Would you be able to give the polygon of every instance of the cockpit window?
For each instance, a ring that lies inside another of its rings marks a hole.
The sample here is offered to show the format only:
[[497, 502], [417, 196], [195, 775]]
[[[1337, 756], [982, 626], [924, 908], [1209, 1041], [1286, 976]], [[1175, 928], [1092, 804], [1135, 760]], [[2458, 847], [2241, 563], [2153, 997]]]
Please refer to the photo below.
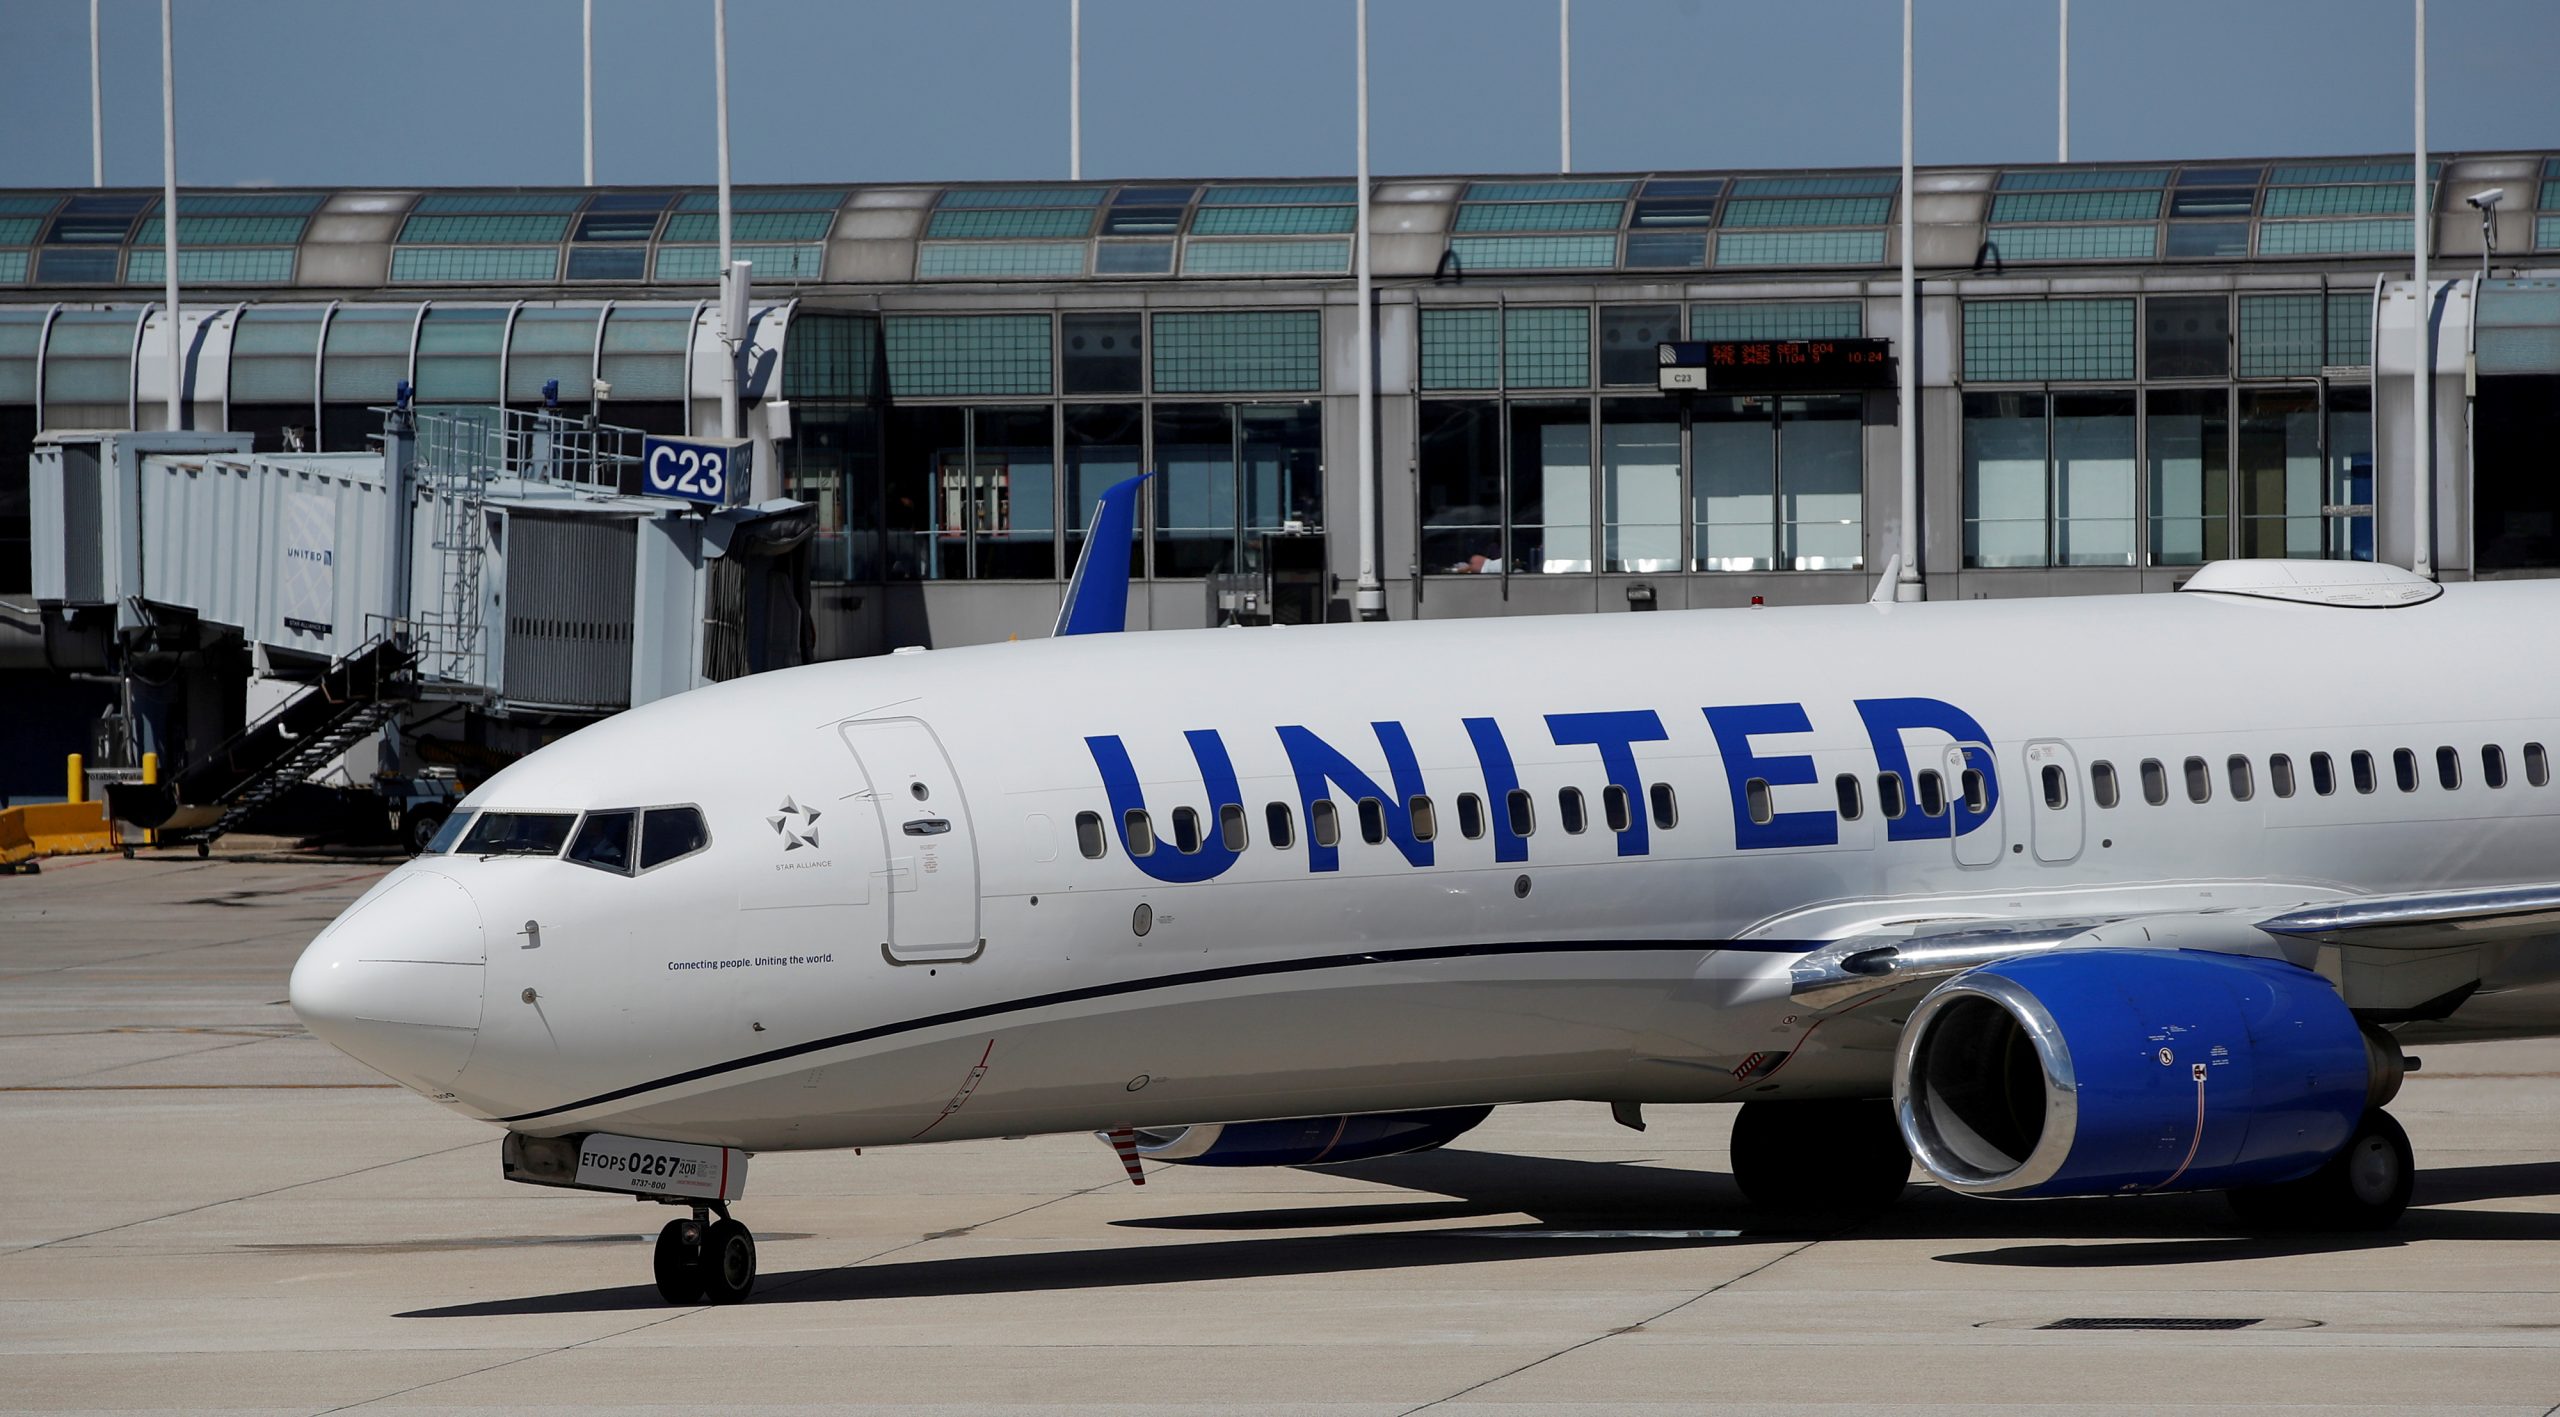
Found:
[[441, 825], [425, 849], [425, 854], [432, 855], [450, 853], [461, 840], [474, 819], [475, 813], [455, 812]]
[[490, 812], [481, 814], [462, 840], [461, 853], [488, 856], [518, 855], [557, 856], [569, 836], [577, 816], [569, 813], [530, 813]]
[[570, 844], [568, 859], [579, 864], [618, 874], [630, 874], [632, 870], [632, 837], [637, 813], [626, 811], [590, 812], [581, 823]]
[[710, 839], [706, 823], [700, 810], [692, 806], [649, 808], [642, 816], [639, 868], [645, 871], [705, 848]]

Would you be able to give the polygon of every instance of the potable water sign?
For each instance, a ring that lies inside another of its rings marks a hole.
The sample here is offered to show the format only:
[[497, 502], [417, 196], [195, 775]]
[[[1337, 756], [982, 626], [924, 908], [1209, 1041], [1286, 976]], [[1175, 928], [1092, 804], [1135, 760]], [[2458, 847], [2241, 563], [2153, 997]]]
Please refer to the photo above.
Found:
[[643, 488], [649, 494], [683, 499], [709, 505], [724, 505], [732, 501], [731, 489], [743, 483], [748, 444], [745, 440], [674, 439], [654, 437], [643, 438]]

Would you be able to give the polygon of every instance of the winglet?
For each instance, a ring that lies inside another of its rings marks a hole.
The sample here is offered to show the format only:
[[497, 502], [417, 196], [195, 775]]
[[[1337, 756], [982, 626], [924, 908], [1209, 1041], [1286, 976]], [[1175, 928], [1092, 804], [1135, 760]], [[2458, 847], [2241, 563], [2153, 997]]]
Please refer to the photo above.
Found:
[[1888, 557], [1884, 565], [1876, 588], [1869, 598], [1870, 604], [1886, 604], [1895, 602], [1900, 559], [1898, 554]]
[[[1138, 493], [1152, 473], [1142, 473], [1114, 484], [1102, 492], [1088, 525], [1086, 542], [1068, 586], [1053, 636], [1120, 632], [1126, 628], [1130, 580], [1128, 548], [1135, 529]], [[1097, 552], [1109, 548], [1097, 561]]]

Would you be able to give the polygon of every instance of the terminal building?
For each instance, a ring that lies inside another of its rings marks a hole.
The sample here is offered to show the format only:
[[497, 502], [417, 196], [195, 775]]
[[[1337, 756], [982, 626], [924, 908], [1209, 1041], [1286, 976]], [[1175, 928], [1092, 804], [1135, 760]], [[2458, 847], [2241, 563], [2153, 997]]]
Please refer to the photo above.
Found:
[[[2412, 559], [2424, 495], [2443, 578], [2560, 573], [2560, 155], [2464, 152], [2431, 164], [2434, 465], [2414, 467], [2413, 169], [2408, 155], [1920, 169], [1908, 195], [1890, 169], [1392, 178], [1375, 182], [1377, 562], [1390, 618], [1573, 613], [1863, 599], [1914, 517], [1931, 599], [2170, 589], [2202, 562], [2234, 556]], [[1184, 628], [1231, 617], [1348, 618], [1361, 549], [1352, 183], [1299, 179], [739, 188], [735, 254], [753, 263], [757, 336], [741, 377], [747, 424], [781, 492], [816, 509], [809, 611], [819, 658], [1046, 634], [1101, 487], [1153, 469], [1137, 545], [1133, 625]], [[363, 451], [404, 379], [424, 412], [504, 404], [660, 433], [719, 433], [716, 197], [707, 188], [183, 192], [178, 226], [187, 427], [247, 434], [258, 452]], [[156, 191], [0, 191], [0, 602], [23, 608], [30, 583], [29, 451], [55, 429], [159, 429], [169, 367]], [[1919, 367], [1920, 505], [1902, 506], [1893, 380], [1751, 392], [1661, 393], [1655, 349], [1666, 340], [1880, 339]], [[1906, 199], [1915, 219], [1920, 329], [1898, 329], [1898, 222]], [[0, 671], [42, 671], [39, 641], [20, 608], [0, 612]], [[2468, 199], [2501, 190], [2487, 221]]]

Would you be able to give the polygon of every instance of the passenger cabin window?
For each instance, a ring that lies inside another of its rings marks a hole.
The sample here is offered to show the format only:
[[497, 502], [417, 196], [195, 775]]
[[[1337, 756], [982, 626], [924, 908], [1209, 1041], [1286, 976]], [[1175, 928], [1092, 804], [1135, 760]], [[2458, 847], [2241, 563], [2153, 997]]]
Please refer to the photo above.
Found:
[[2042, 770], [2041, 775], [2044, 800], [2049, 809], [2063, 810], [2068, 804], [2067, 776], [2062, 767], [2055, 764], [2048, 764]]
[[1130, 854], [1134, 857], [1147, 857], [1155, 850], [1155, 838], [1151, 820], [1144, 809], [1130, 809], [1123, 815], [1123, 832]]
[[476, 813], [457, 812], [450, 815], [434, 835], [426, 849], [426, 854], [443, 854], [453, 851], [464, 836], [474, 820]]
[[2268, 761], [2268, 773], [2271, 791], [2278, 799], [2289, 799], [2295, 796], [2297, 787], [2294, 765], [2289, 755], [2279, 753], [2271, 755]]
[[1199, 814], [1192, 808], [1185, 806], [1174, 809], [1171, 815], [1174, 847], [1181, 854], [1197, 854], [1202, 843]]
[[2093, 763], [2091, 769], [2092, 800], [2100, 809], [2111, 809], [2117, 806], [2120, 799], [2120, 789], [2116, 771], [2111, 762], [2100, 760]]
[[1923, 816], [1933, 818], [1943, 816], [1946, 811], [1946, 800], [1942, 776], [1935, 770], [1923, 770], [1916, 775], [1918, 809]]
[[2203, 757], [2189, 756], [2183, 761], [2183, 773], [2186, 791], [2191, 802], [2201, 804], [2209, 801], [2212, 794], [2212, 782], [2209, 767]]
[[1532, 834], [1534, 827], [1534, 806], [1530, 792], [1524, 789], [1512, 789], [1506, 796], [1506, 809], [1512, 834], [1524, 838]]
[[1584, 795], [1579, 788], [1567, 787], [1559, 791], [1560, 824], [1568, 834], [1582, 834], [1589, 825]]
[[2407, 793], [2416, 791], [2418, 784], [2418, 774], [2415, 754], [2409, 748], [2394, 749], [2393, 758], [2396, 784], [2401, 792]]
[[1338, 845], [1340, 836], [1338, 814], [1335, 804], [1330, 799], [1319, 799], [1310, 805], [1310, 830], [1312, 839], [1317, 846], [1331, 848]]
[[2358, 750], [2351, 755], [2351, 771], [2355, 790], [2360, 794], [2373, 794], [2377, 789], [2378, 781], [2374, 759], [2370, 751]]
[[1613, 784], [1603, 790], [1604, 821], [1612, 832], [1625, 832], [1633, 825], [1628, 794], [1623, 787]]
[[1879, 774], [1877, 781], [1877, 793], [1880, 813], [1887, 820], [1900, 820], [1906, 813], [1908, 805], [1903, 781], [1899, 774], [1889, 772]]
[[631, 811], [589, 812], [580, 824], [569, 846], [568, 859], [576, 863], [612, 873], [628, 875], [633, 873], [632, 837], [638, 813]]
[[1678, 816], [1675, 791], [1669, 783], [1657, 782], [1651, 786], [1649, 794], [1653, 824], [1657, 829], [1668, 830], [1677, 825]]
[[2235, 754], [2228, 757], [2226, 767], [2230, 796], [2236, 802], [2246, 802], [2254, 797], [2254, 776], [2250, 759], [2244, 755]]
[[1466, 840], [1478, 840], [1484, 835], [1485, 821], [1482, 799], [1474, 793], [1463, 793], [1458, 796], [1455, 803], [1459, 830]]
[[2309, 759], [2313, 788], [2316, 794], [2324, 797], [2335, 794], [2337, 783], [2332, 756], [2325, 752], [2314, 752]]
[[2158, 759], [2144, 759], [2139, 766], [2146, 803], [2155, 806], [2164, 805], [2168, 799], [2167, 779], [2164, 765]]
[[1432, 800], [1426, 795], [1416, 795], [1408, 800], [1407, 811], [1412, 833], [1416, 841], [1432, 841], [1436, 836], [1436, 812]]
[[2507, 766], [2503, 748], [2497, 745], [2484, 745], [2481, 750], [2482, 770], [2482, 779], [2485, 785], [2492, 789], [2501, 789], [2507, 785]]
[[1773, 818], [1773, 808], [1769, 784], [1763, 779], [1753, 778], [1745, 782], [1745, 797], [1747, 810], [1750, 820], [1756, 824], [1769, 824]]
[[1266, 806], [1266, 838], [1273, 849], [1286, 850], [1294, 843], [1293, 815], [1289, 806], [1281, 802], [1272, 802]]
[[2543, 745], [2537, 742], [2530, 742], [2524, 745], [2523, 752], [2527, 781], [2529, 785], [2538, 788], [2546, 786], [2550, 779], [2548, 759]]
[[1959, 775], [1959, 790], [1967, 812], [1977, 816], [1987, 813], [1989, 806], [1988, 783], [1985, 775], [1977, 769], [1967, 768]]
[[707, 848], [710, 838], [705, 817], [696, 806], [649, 808], [642, 816], [639, 869], [646, 871]]
[[1861, 781], [1855, 774], [1841, 774], [1834, 780], [1839, 814], [1843, 820], [1853, 822], [1859, 820], [1863, 811]]
[[1241, 804], [1230, 803], [1219, 807], [1220, 836], [1222, 847], [1231, 853], [1244, 851], [1249, 843], [1247, 820]]
[[1382, 844], [1386, 838], [1383, 803], [1377, 798], [1361, 798], [1356, 805], [1362, 840], [1371, 845]]
[[488, 812], [482, 814], [462, 842], [461, 853], [485, 856], [527, 855], [548, 857], [559, 855], [577, 819], [574, 813], [551, 813]]
[[1103, 822], [1099, 813], [1087, 810], [1079, 813], [1075, 820], [1077, 840], [1080, 853], [1087, 859], [1102, 859], [1107, 853], [1107, 843]]
[[2440, 746], [2436, 751], [2436, 765], [2440, 786], [2447, 790], [2458, 790], [2461, 785], [2461, 756], [2457, 749], [2450, 746]]

